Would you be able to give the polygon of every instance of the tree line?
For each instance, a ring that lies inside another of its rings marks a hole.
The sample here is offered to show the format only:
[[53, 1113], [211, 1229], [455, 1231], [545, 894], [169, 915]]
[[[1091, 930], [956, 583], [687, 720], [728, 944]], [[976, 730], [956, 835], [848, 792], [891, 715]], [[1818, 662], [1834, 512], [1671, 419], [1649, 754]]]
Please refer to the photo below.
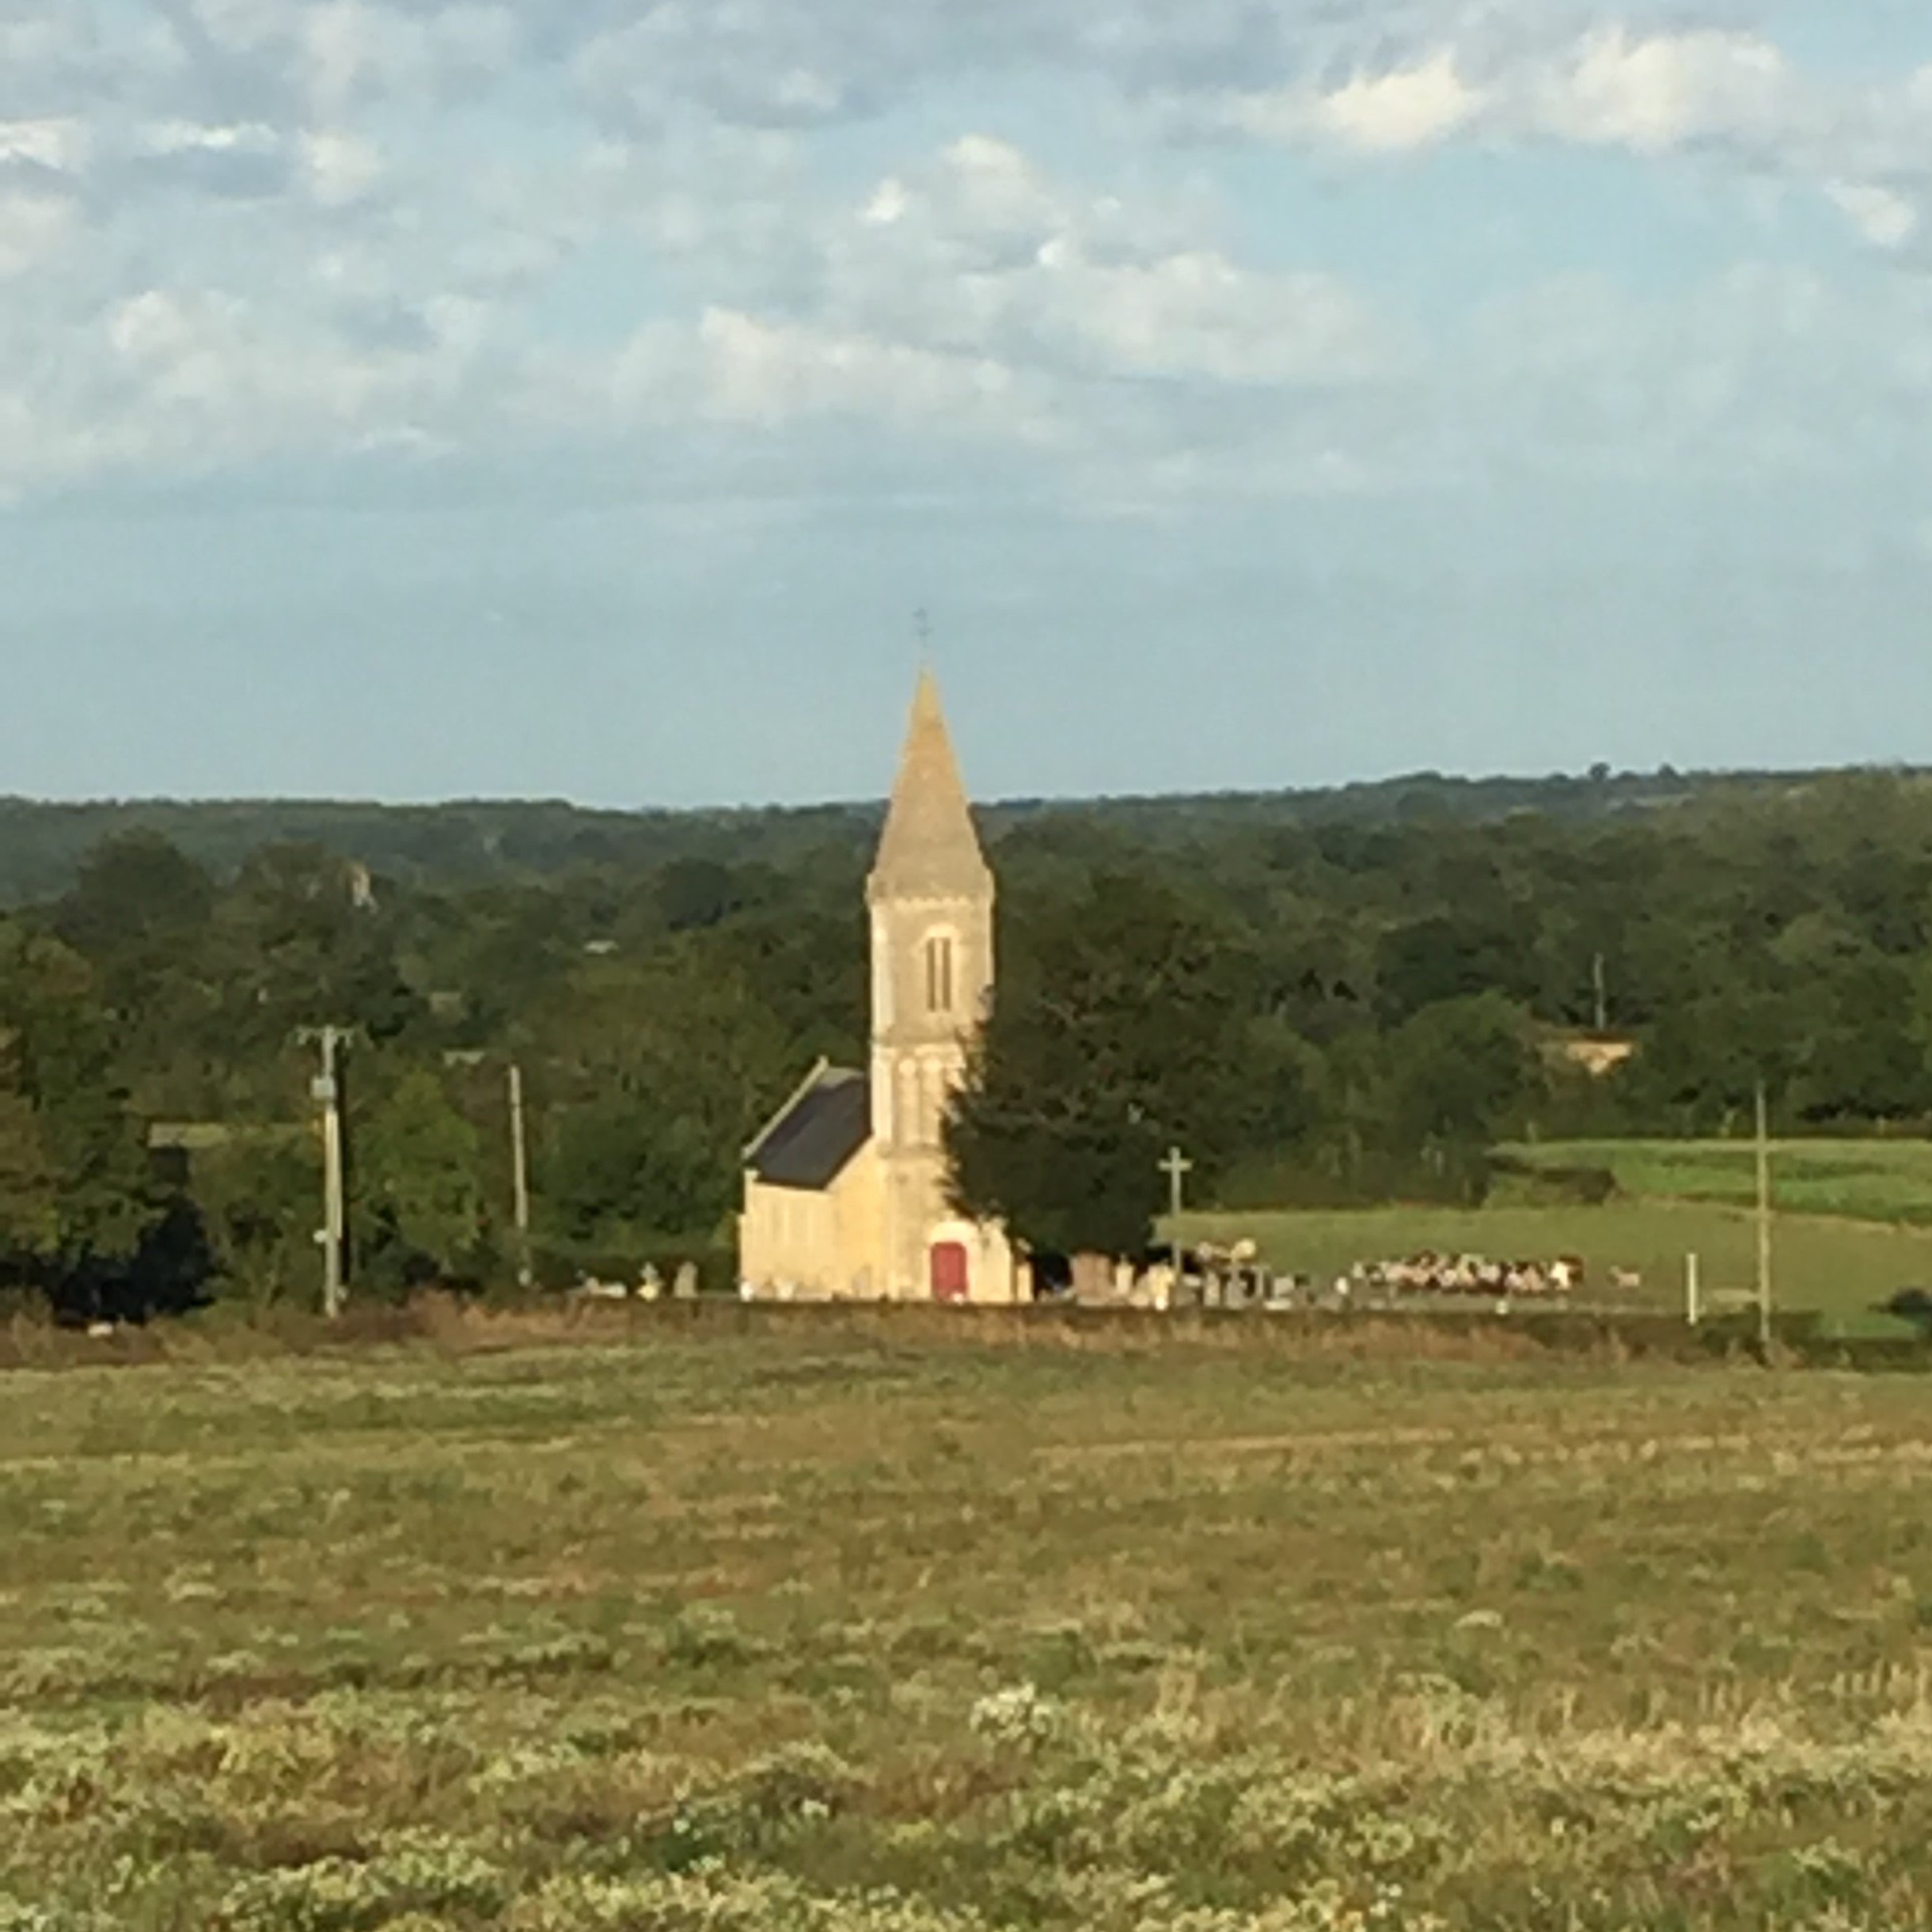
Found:
[[[785, 867], [826, 844], [866, 843], [876, 837], [883, 814], [877, 803], [684, 811], [593, 809], [558, 801], [468, 801], [404, 807], [337, 801], [108, 801], [57, 803], [0, 796], [0, 909], [44, 903], [70, 889], [86, 856], [103, 842], [139, 833], [158, 833], [217, 876], [229, 877], [252, 855], [270, 847], [317, 846], [347, 855], [401, 886], [441, 890], [543, 879], [585, 866], [647, 871], [682, 859]], [[1471, 779], [1425, 772], [1336, 787], [1265, 793], [1117, 799], [1080, 804], [1018, 799], [985, 807], [981, 819], [995, 839], [1018, 825], [1072, 818], [1110, 826], [1160, 848], [1202, 835], [1285, 825], [1399, 823], [1417, 818], [1487, 823], [1526, 810], [1581, 822], [1698, 799], [1778, 792], [1812, 781], [1803, 775], [1616, 772], [1601, 765], [1586, 774]]]
[[[1000, 994], [951, 1134], [959, 1194], [1045, 1248], [1135, 1248], [1161, 1202], [1160, 1152], [1182, 1143], [1201, 1197], [1243, 1205], [1482, 1197], [1495, 1141], [1534, 1135], [1723, 1133], [1741, 1127], [1760, 1076], [1787, 1129], [1902, 1131], [1932, 1119], [1932, 785], [1870, 773], [1698, 793], [1634, 810], [1279, 815], [1238, 802], [1012, 813], [989, 826], [1001, 893]], [[437, 884], [313, 842], [270, 844], [218, 867], [152, 829], [120, 830], [89, 850], [63, 890], [0, 920], [0, 1285], [78, 1315], [139, 1312], [204, 1300], [313, 1297], [320, 1194], [306, 1029], [346, 1027], [354, 1262], [359, 1292], [393, 1295], [427, 1279], [491, 1285], [512, 1273], [507, 1069], [521, 1066], [529, 1097], [537, 1260], [547, 1279], [689, 1258], [725, 1268], [741, 1148], [816, 1055], [862, 1065], [867, 1005], [862, 886], [876, 815], [833, 814], [738, 852], [706, 821], [693, 848], [643, 860], [581, 853], [542, 873]], [[1639, 1050], [1607, 1079], [1584, 1074], [1563, 1050], [1607, 1006], [1610, 1027]]]

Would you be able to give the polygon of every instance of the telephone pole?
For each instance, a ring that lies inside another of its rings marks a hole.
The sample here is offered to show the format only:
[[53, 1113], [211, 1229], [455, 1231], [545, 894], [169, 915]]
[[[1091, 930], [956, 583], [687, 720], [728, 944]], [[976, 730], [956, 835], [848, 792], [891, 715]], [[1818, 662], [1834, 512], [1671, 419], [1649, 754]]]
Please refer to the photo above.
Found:
[[323, 1254], [323, 1311], [328, 1320], [338, 1319], [342, 1311], [345, 1289], [346, 1202], [343, 1122], [339, 1054], [346, 1036], [342, 1030], [330, 1025], [306, 1032], [302, 1037], [319, 1045], [321, 1070], [312, 1084], [312, 1095], [321, 1108], [324, 1163], [324, 1221], [317, 1237]]
[[1759, 1327], [1761, 1349], [1768, 1361], [1771, 1341], [1772, 1251], [1772, 1210], [1771, 1149], [1767, 1089], [1761, 1079], [1756, 1091], [1757, 1274]]
[[512, 1140], [514, 1212], [517, 1243], [519, 1285], [527, 1291], [533, 1279], [530, 1236], [530, 1211], [523, 1077], [520, 1063], [512, 1062], [508, 1071], [509, 1096]]

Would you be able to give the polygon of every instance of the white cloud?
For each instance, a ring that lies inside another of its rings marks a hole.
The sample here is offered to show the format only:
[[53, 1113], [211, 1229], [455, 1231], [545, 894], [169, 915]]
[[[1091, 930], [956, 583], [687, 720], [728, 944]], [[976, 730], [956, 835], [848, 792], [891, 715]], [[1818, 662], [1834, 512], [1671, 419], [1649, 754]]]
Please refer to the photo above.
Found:
[[1323, 129], [1346, 146], [1377, 153], [1403, 151], [1433, 145], [1462, 131], [1476, 120], [1486, 106], [1486, 95], [1463, 80], [1453, 51], [1444, 48], [1421, 64], [1372, 76], [1359, 74], [1320, 100], [1317, 118]]
[[514, 17], [501, 6], [455, 5], [419, 15], [368, 0], [325, 0], [294, 16], [298, 68], [315, 112], [328, 120], [338, 119], [360, 99], [408, 97], [434, 98], [446, 88], [473, 83], [507, 71], [516, 59], [521, 37]]
[[29, 192], [9, 193], [0, 188], [0, 279], [7, 279], [41, 268], [67, 244], [78, 226], [75, 204], [65, 197]]
[[1160, 377], [1230, 383], [1342, 384], [1371, 378], [1398, 359], [1388, 326], [1333, 276], [1311, 270], [1260, 272], [1244, 267], [1204, 232], [1196, 211], [1182, 204], [1081, 192], [1048, 175], [1012, 144], [977, 133], [955, 140], [924, 169], [888, 176], [831, 233], [826, 243], [823, 304], [841, 328], [886, 327], [903, 340], [947, 353], [980, 355], [1076, 379]]
[[271, 458], [326, 458], [374, 448], [457, 447], [483, 393], [495, 393], [499, 408], [513, 415], [522, 400], [514, 366], [492, 366], [490, 330], [461, 302], [431, 305], [417, 331], [393, 343], [348, 333], [308, 303], [271, 301], [213, 287], [164, 286], [146, 288], [115, 303], [75, 342], [36, 389], [0, 400], [25, 427], [19, 442], [0, 455], [0, 486], [11, 492], [82, 474], [207, 474]]
[[85, 167], [93, 145], [91, 131], [83, 120], [68, 118], [0, 122], [0, 165], [12, 161], [25, 162], [59, 173], [78, 173]]
[[1546, 137], [1581, 145], [1616, 146], [1652, 156], [1700, 142], [1773, 143], [1798, 125], [1806, 105], [1798, 78], [1777, 45], [1752, 33], [1696, 30], [1641, 34], [1623, 25], [1597, 27], [1566, 41], [1540, 33], [1472, 35], [1468, 49], [1452, 41], [1414, 47], [1374, 67], [1356, 67], [1339, 83], [1324, 84], [1304, 74], [1270, 86], [1167, 98], [1182, 124], [1204, 123], [1282, 143], [1324, 146], [1361, 154], [1404, 154], [1457, 138]]
[[861, 80], [825, 63], [836, 42], [809, 13], [764, 7], [750, 0], [659, 0], [638, 19], [598, 34], [577, 49], [572, 66], [583, 96], [606, 121], [633, 131], [704, 114], [758, 127], [809, 126], [837, 119], [850, 111]]
[[862, 211], [861, 219], [875, 226], [891, 226], [904, 218], [910, 208], [911, 200], [905, 185], [895, 177], [887, 177], [880, 183]]
[[[1637, 296], [1600, 272], [1552, 277], [1484, 304], [1459, 360], [1468, 373], [1466, 411], [1482, 412], [1493, 448], [1540, 469], [1763, 487], [1793, 477], [1847, 479], [1875, 461], [1923, 467], [1915, 426], [1932, 400], [1932, 358], [1922, 351], [1928, 300], [1904, 278], [1888, 279], [1875, 290], [1847, 291], [1814, 269], [1758, 260], [1729, 264], [1671, 295]], [[1466, 419], [1458, 439], [1473, 450], [1478, 440]]]
[[[1224, 150], [1151, 139], [1150, 122], [1353, 162], [1485, 142], [1530, 171], [1560, 142], [1749, 173], [1776, 208], [1821, 195], [1911, 284], [1932, 202], [1932, 73], [1851, 83], [1812, 73], [1752, 26], [1752, 4], [1676, 9], [1589, 0], [613, 0], [568, 9], [553, 0], [172, 0], [91, 9], [60, 0], [0, 0], [0, 471], [8, 488], [110, 471], [158, 473], [385, 445], [474, 451], [655, 431], [779, 451], [823, 437], [931, 438], [936, 464], [964, 438], [1023, 451], [1043, 476], [1133, 499], [1247, 478], [1256, 488], [1348, 487], [1444, 471], [1505, 435], [1524, 450], [1611, 450], [1658, 462], [1660, 396], [1738, 447], [1740, 424], [1783, 425], [1763, 447], [1815, 452], [1827, 404], [1801, 378], [1849, 336], [1916, 395], [1900, 341], [1932, 339], [1904, 306], [1883, 308], [1886, 332], [1822, 300], [1807, 340], [1787, 287], [1775, 354], [1740, 300], [1634, 309], [1597, 286], [1543, 295], [1544, 339], [1525, 325], [1494, 360], [1419, 297], [1368, 300], [1314, 228], [1256, 221], [1217, 184]], [[1001, 73], [1023, 66], [1036, 98], [1064, 86], [1068, 128], [1052, 170], [1009, 138], [996, 110]], [[826, 123], [890, 113], [864, 143], [821, 140]], [[1399, 253], [1414, 240], [1360, 236], [1346, 252]], [[989, 104], [972, 127], [940, 119], [962, 97]], [[1737, 245], [1776, 252], [1777, 213]], [[852, 157], [892, 150], [852, 184]]]
[[271, 44], [280, 37], [285, 25], [284, 10], [273, 0], [192, 0], [188, 9], [195, 27], [217, 44], [228, 47], [251, 48]]
[[1462, 139], [1515, 153], [1524, 168], [1544, 142], [1620, 150], [1649, 161], [1688, 162], [1730, 185], [1742, 226], [1775, 230], [1793, 202], [1792, 190], [1824, 197], [1871, 249], [1915, 267], [1926, 259], [1924, 211], [1932, 205], [1932, 70], [1859, 79], [1808, 70], [1768, 36], [1737, 23], [1654, 28], [1580, 14], [1577, 8], [1465, 8], [1446, 0], [1401, 10], [1370, 62], [1305, 59], [1301, 70], [1237, 82], [1156, 89], [1162, 119], [1171, 133], [1239, 137], [1345, 158], [1408, 154]]
[[1883, 185], [1866, 182], [1835, 181], [1827, 184], [1826, 192], [1829, 199], [1869, 241], [1881, 249], [1893, 252], [1904, 247], [1919, 227], [1918, 210], [1911, 201]]
[[381, 180], [385, 169], [381, 151], [375, 142], [354, 134], [322, 129], [304, 135], [302, 143], [302, 157], [313, 194], [321, 205], [333, 208], [347, 207], [365, 197]]
[[1096, 265], [1068, 249], [1055, 249], [1042, 264], [1046, 279], [1039, 291], [1042, 325], [1073, 340], [1104, 370], [1115, 373], [1195, 378], [1242, 384], [1334, 384], [1372, 377], [1387, 368], [1387, 332], [1363, 302], [1334, 278], [1318, 273], [1257, 275], [1213, 250], [1178, 253], [1144, 264]]
[[1049, 181], [1022, 150], [1008, 142], [979, 133], [967, 133], [952, 143], [941, 157], [951, 214], [961, 227], [978, 234], [1029, 235], [1051, 228], [1065, 218], [1065, 204]]
[[1017, 385], [1013, 372], [992, 359], [948, 355], [874, 337], [797, 323], [774, 323], [726, 309], [708, 309], [698, 325], [708, 410], [731, 420], [777, 424], [803, 415], [848, 412], [904, 423], [994, 419], [1003, 423]]
[[1541, 129], [1580, 142], [1626, 146], [1641, 153], [1660, 154], [1689, 142], [1715, 138], [1771, 138], [1788, 123], [1797, 101], [1793, 72], [1779, 48], [1759, 36], [1746, 33], [1700, 31], [1636, 36], [1621, 25], [1592, 33], [1558, 72], [1532, 86], [1534, 118]]
[[[638, 332], [610, 374], [610, 388], [627, 411], [657, 414], [681, 392], [718, 420], [768, 429], [831, 415], [995, 438], [1033, 447], [1079, 443], [1097, 418], [1124, 413], [1118, 383], [1160, 379], [1195, 385], [1334, 387], [1385, 375], [1393, 361], [1389, 328], [1334, 278], [1312, 271], [1256, 274], [1203, 239], [1186, 210], [1084, 193], [1046, 173], [1013, 144], [974, 133], [953, 142], [921, 167], [899, 170], [796, 236], [799, 264], [757, 302], [711, 302], [701, 310], [693, 339], [659, 321]], [[1164, 407], [1187, 408], [1184, 388]]]
[[279, 151], [283, 143], [273, 128], [259, 122], [219, 126], [203, 125], [185, 121], [172, 121], [157, 124], [148, 131], [145, 145], [150, 153], [165, 155], [193, 154], [269, 155]]
[[1478, 127], [1494, 103], [1490, 91], [1465, 79], [1455, 50], [1443, 47], [1404, 65], [1357, 71], [1329, 89], [1305, 78], [1269, 89], [1242, 90], [1199, 101], [1170, 96], [1167, 111], [1183, 124], [1198, 122], [1267, 142], [1290, 145], [1330, 146], [1361, 154], [1398, 154], [1428, 149]]

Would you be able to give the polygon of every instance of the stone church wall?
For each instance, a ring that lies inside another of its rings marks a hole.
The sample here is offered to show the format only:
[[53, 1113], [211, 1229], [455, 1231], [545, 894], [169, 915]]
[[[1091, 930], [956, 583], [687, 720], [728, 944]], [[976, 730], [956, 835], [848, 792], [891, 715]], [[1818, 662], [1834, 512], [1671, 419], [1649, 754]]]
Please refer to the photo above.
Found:
[[740, 1231], [741, 1275], [760, 1299], [814, 1300], [876, 1298], [879, 1293], [875, 1258], [884, 1251], [883, 1205], [879, 1162], [870, 1145], [858, 1153], [828, 1190], [819, 1192], [776, 1186], [748, 1177]]

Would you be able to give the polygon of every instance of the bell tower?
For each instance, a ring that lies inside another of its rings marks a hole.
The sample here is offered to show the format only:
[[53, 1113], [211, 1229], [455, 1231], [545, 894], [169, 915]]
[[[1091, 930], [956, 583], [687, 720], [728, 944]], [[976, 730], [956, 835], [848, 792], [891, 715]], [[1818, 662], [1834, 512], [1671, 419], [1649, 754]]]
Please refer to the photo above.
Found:
[[934, 678], [923, 673], [867, 894], [871, 936], [872, 1042], [871, 1087], [873, 1134], [882, 1171], [887, 1294], [896, 1300], [970, 1296], [974, 1292], [968, 1244], [935, 1243], [935, 1235], [949, 1219], [942, 1129], [947, 1107], [964, 1077], [970, 1044], [985, 1017], [994, 979], [994, 883], [975, 829]]

